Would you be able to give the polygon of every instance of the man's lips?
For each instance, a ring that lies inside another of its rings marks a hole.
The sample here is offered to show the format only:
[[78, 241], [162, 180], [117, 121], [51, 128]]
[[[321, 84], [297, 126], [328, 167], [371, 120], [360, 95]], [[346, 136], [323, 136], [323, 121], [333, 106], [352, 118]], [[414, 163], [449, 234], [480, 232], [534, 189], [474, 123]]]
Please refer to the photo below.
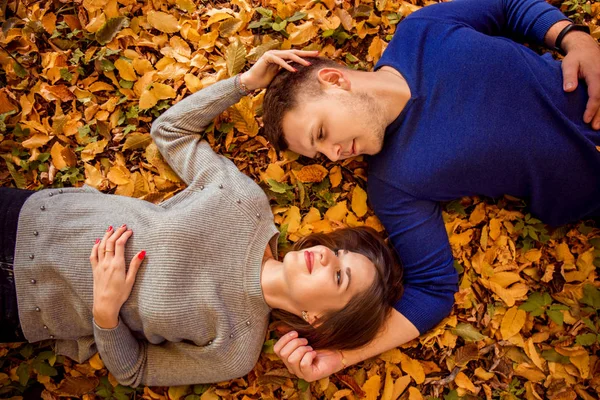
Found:
[[312, 252], [306, 251], [305, 250], [304, 254], [306, 265], [309, 272], [310, 275], [312, 273], [313, 265], [313, 256]]
[[355, 155], [356, 154], [355, 147], [355, 139], [353, 139], [352, 144], [351, 151], [351, 155]]

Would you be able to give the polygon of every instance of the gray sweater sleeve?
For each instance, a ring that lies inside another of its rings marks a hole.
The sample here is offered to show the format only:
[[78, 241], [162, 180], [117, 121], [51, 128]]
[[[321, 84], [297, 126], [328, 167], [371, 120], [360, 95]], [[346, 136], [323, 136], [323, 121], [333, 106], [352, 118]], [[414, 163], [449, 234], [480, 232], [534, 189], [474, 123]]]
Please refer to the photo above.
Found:
[[245, 352], [246, 356], [242, 361], [234, 364], [229, 362], [233, 357], [229, 349], [221, 346], [215, 351], [210, 345], [200, 346], [186, 342], [164, 342], [160, 344], [151, 344], [144, 340], [139, 340], [135, 338], [129, 328], [120, 320], [118, 326], [112, 329], [103, 329], [94, 324], [94, 335], [97, 341], [98, 350], [107, 368], [121, 384], [133, 387], [141, 385], [152, 386], [173, 386], [194, 383], [211, 383], [235, 378], [247, 374], [254, 366], [256, 360], [250, 356], [251, 351]]
[[202, 140], [200, 135], [215, 117], [240, 100], [242, 96], [236, 86], [233, 77], [225, 80], [220, 81], [189, 96], [170, 108], [164, 113], [152, 124], [151, 135], [164, 158], [184, 182], [189, 185], [204, 174], [207, 179], [215, 172], [215, 167], [220, 165], [219, 157], [205, 140]]

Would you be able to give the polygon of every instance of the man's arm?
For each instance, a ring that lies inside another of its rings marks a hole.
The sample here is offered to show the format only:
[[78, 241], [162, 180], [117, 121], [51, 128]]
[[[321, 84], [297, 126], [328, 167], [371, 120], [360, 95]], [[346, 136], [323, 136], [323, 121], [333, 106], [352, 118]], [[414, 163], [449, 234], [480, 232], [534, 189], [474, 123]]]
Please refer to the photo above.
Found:
[[[428, 18], [465, 25], [487, 35], [507, 37], [519, 42], [526, 41], [554, 48], [557, 37], [564, 27], [572, 23], [560, 10], [542, 0], [455, 0], [455, 1], [428, 6], [412, 14], [407, 18]], [[586, 80], [589, 98], [583, 118], [585, 123], [590, 123], [594, 129], [600, 129], [600, 49], [595, 39], [583, 32], [571, 31], [564, 37], [561, 48], [567, 53], [562, 63], [564, 91], [571, 92], [576, 89], [580, 78]]]

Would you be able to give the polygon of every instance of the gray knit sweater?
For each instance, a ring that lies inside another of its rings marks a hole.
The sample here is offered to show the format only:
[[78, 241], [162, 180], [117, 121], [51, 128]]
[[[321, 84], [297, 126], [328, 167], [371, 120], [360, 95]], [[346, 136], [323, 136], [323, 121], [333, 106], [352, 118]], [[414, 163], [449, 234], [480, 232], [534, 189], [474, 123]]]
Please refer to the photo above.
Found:
[[[24, 205], [19, 218], [15, 263], [15, 275], [20, 319], [25, 337], [31, 342], [56, 338], [56, 351], [82, 362], [98, 351], [110, 372], [124, 385], [176, 385], [222, 381], [245, 375], [253, 368], [260, 354], [265, 337], [270, 309], [264, 300], [260, 284], [261, 262], [268, 244], [276, 255], [277, 232], [267, 197], [257, 184], [238, 170], [232, 162], [216, 154], [198, 135], [216, 116], [241, 98], [231, 78], [217, 83], [190, 96], [165, 112], [152, 126], [152, 136], [164, 157], [188, 186], [184, 191], [158, 205], [132, 198], [103, 194], [91, 187], [43, 190], [31, 196]], [[124, 223], [134, 231], [126, 247], [127, 263], [139, 250], [146, 249], [147, 257], [140, 269], [131, 295], [121, 309], [119, 326], [108, 331], [95, 325], [92, 318], [93, 280], [89, 257], [95, 238], [101, 237], [109, 225], [118, 226]]]

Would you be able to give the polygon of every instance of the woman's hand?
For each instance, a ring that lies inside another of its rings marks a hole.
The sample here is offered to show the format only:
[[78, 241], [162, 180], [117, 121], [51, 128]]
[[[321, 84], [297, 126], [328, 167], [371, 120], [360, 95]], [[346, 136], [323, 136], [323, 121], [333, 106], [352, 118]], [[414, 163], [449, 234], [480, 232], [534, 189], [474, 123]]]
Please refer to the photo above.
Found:
[[324, 378], [342, 369], [343, 367], [343, 361], [341, 352], [329, 350], [313, 350], [308, 344], [307, 340], [302, 338], [297, 338], [297, 332], [292, 331], [280, 338], [274, 347], [274, 351], [282, 360], [290, 372], [303, 379], [308, 382]]
[[111, 329], [118, 325], [118, 316], [121, 308], [130, 295], [138, 270], [142, 263], [145, 256], [145, 251], [139, 252], [130, 263], [128, 272], [126, 271], [124, 251], [126, 242], [132, 236], [132, 232], [124, 225], [115, 231], [111, 225], [102, 240], [98, 239], [93, 247], [90, 257], [93, 274], [93, 315], [96, 323], [100, 328]]
[[283, 50], [269, 50], [263, 54], [255, 64], [247, 71], [242, 74], [240, 78], [242, 83], [250, 90], [262, 89], [267, 87], [282, 67], [292, 72], [296, 72], [295, 68], [289, 65], [287, 61], [293, 61], [306, 66], [310, 65], [310, 62], [303, 59], [302, 57], [318, 57], [319, 51]]

